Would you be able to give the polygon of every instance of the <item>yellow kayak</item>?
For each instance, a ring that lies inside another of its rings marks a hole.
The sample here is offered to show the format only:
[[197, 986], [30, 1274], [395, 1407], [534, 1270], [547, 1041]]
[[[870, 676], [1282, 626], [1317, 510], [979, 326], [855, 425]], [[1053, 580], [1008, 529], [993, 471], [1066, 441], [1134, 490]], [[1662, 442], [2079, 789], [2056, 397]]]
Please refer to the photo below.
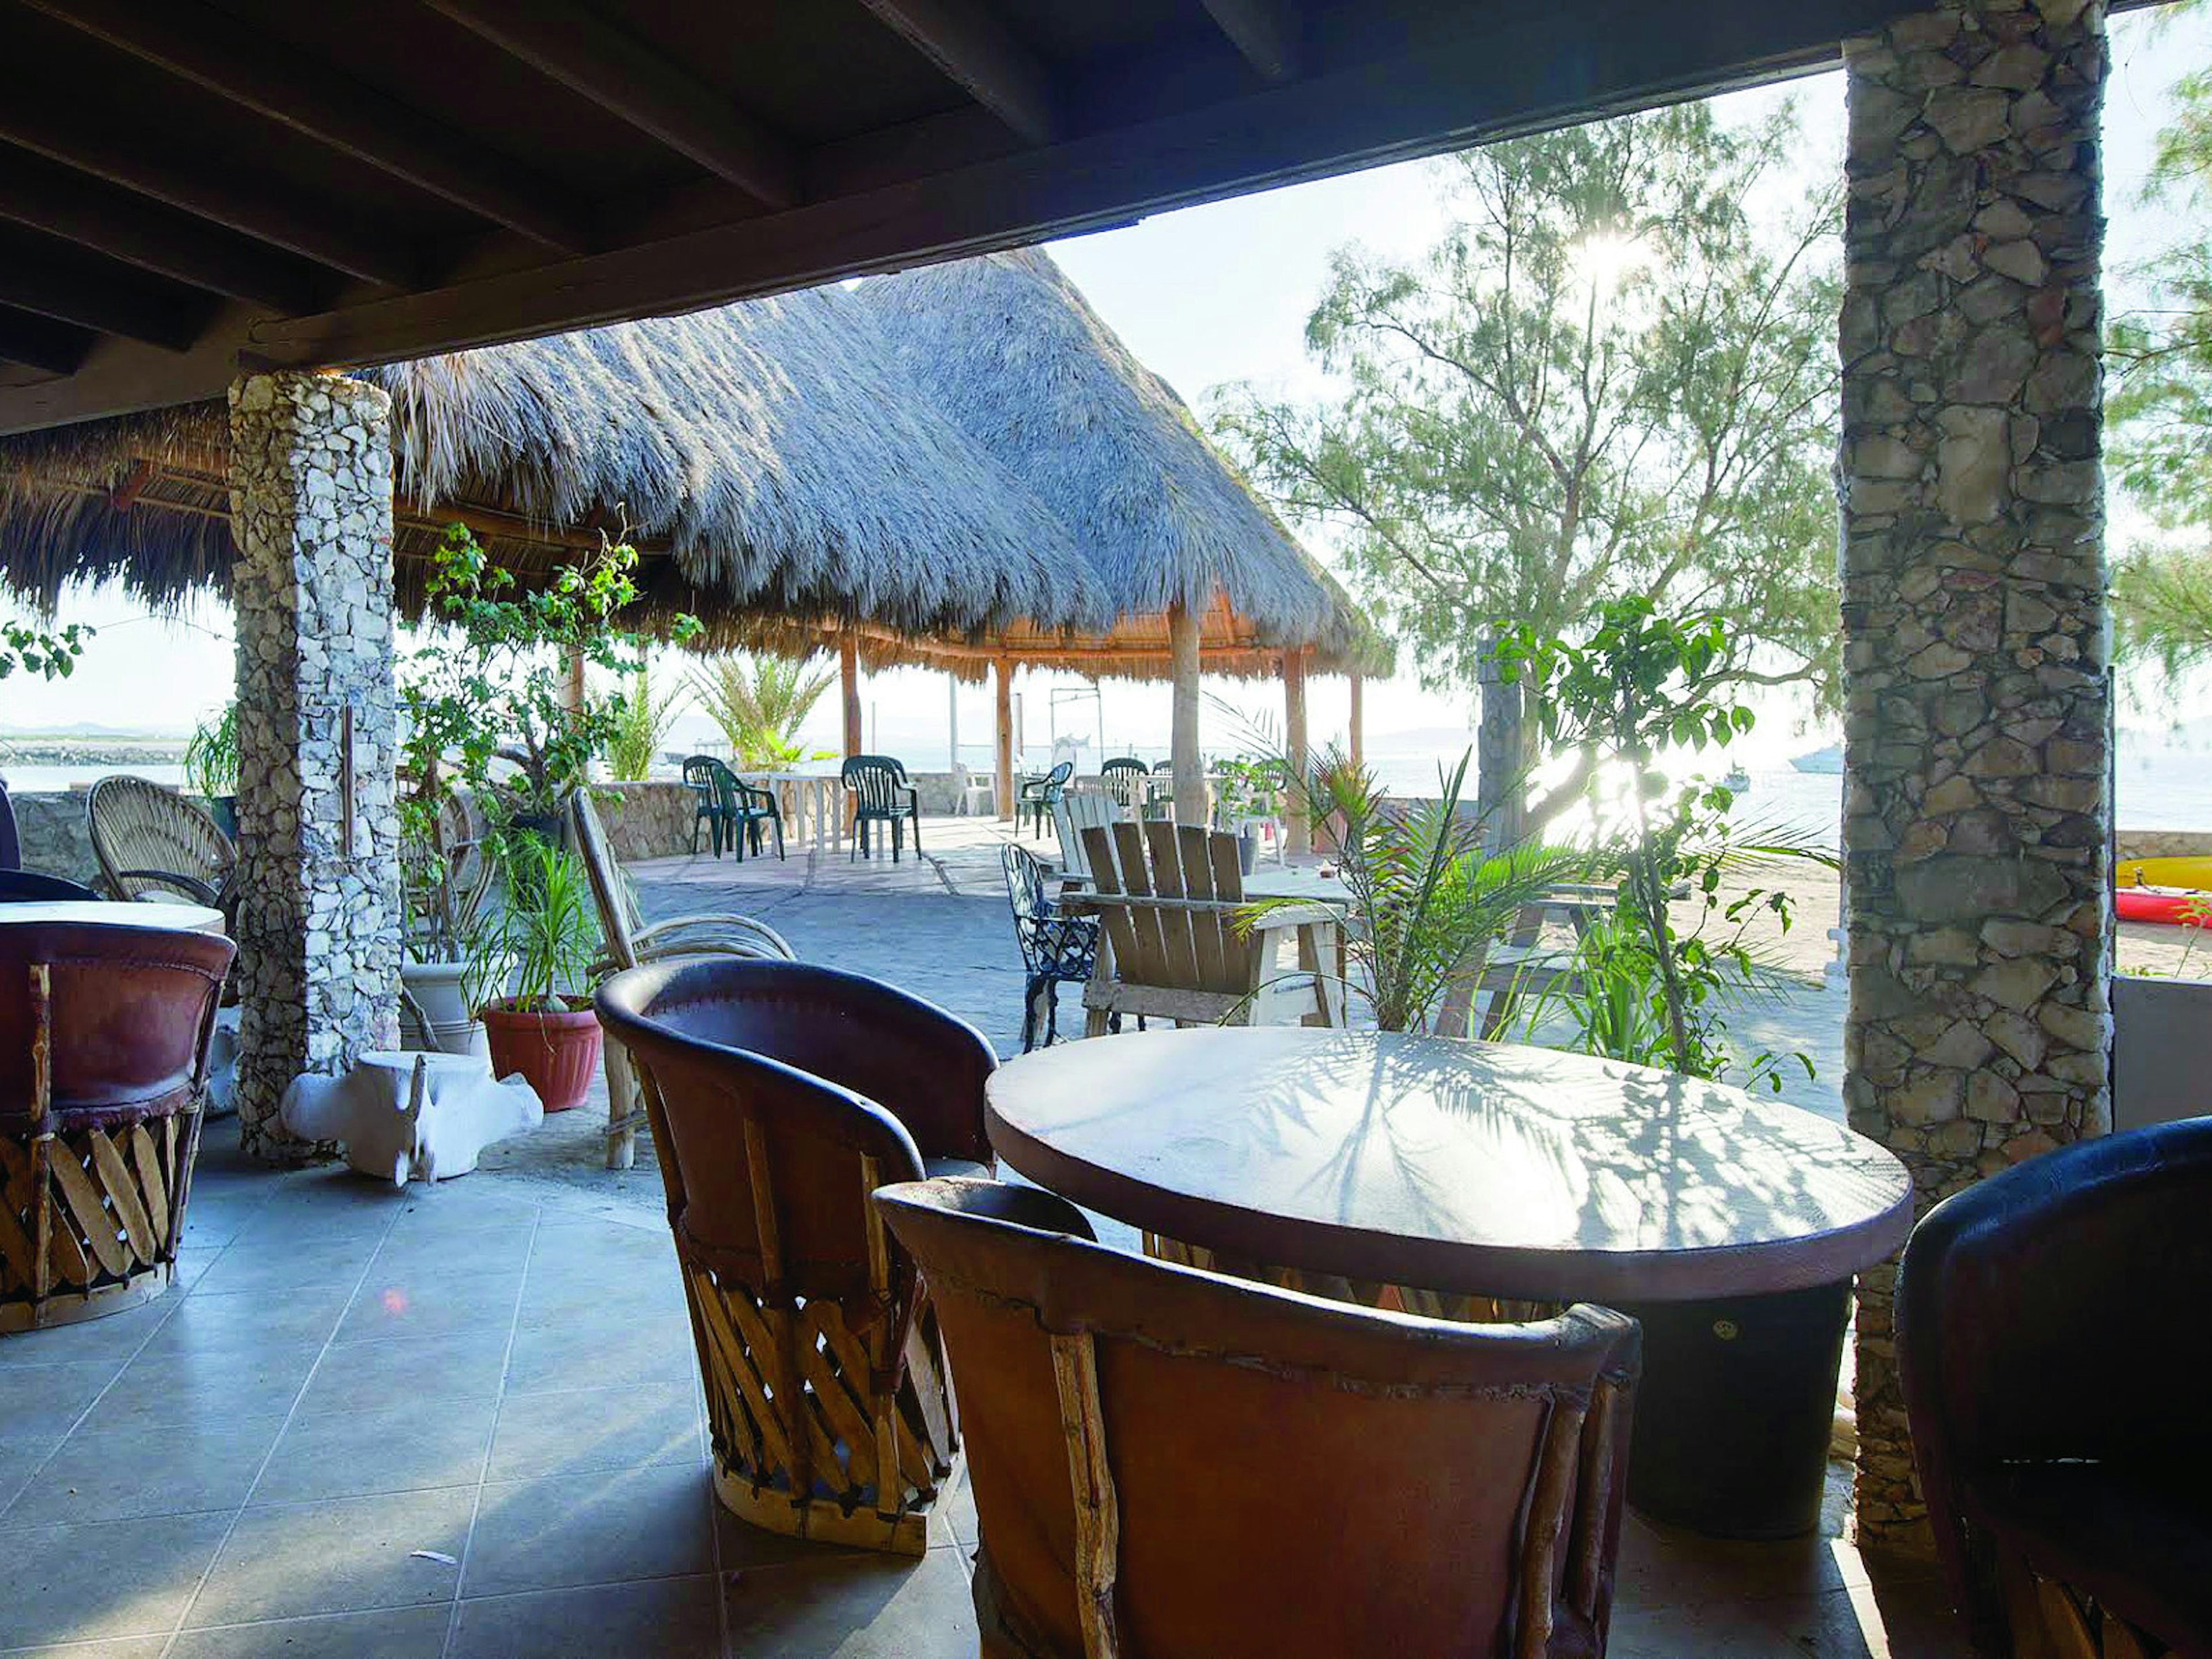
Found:
[[2116, 885], [2121, 888], [2147, 886], [2212, 890], [2212, 856], [2188, 856], [2120, 860], [2116, 867]]

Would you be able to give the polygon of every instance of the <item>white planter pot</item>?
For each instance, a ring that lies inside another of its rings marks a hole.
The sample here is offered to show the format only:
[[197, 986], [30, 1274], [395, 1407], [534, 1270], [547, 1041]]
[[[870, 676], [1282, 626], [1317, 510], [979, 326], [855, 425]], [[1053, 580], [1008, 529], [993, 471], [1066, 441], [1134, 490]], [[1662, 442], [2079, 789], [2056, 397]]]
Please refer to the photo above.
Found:
[[442, 1053], [489, 1057], [489, 1043], [483, 1024], [473, 1017], [463, 988], [465, 965], [457, 962], [423, 963], [410, 962], [402, 965], [402, 983], [429, 1023], [429, 1030], [412, 1033], [413, 1040]]
[[2206, 1082], [2201, 1053], [2203, 1034], [2212, 1027], [2212, 981], [2116, 974], [2110, 981], [2113, 1025], [2112, 1107], [2115, 1129], [2122, 1130], [2212, 1113], [2212, 1085]]

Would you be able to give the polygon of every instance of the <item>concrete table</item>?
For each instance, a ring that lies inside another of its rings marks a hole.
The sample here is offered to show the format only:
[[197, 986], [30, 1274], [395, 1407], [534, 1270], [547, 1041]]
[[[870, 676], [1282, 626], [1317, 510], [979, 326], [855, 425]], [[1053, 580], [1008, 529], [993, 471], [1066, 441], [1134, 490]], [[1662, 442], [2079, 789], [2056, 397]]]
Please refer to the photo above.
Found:
[[1441, 1304], [1441, 1297], [1603, 1302], [1644, 1321], [1647, 1355], [1631, 1474], [1631, 1498], [1653, 1516], [1728, 1536], [1781, 1536], [1805, 1531], [1816, 1521], [1852, 1274], [1897, 1250], [1911, 1226], [1911, 1182], [1902, 1164], [1876, 1144], [1799, 1108], [1669, 1073], [1539, 1048], [1382, 1033], [1282, 1027], [1154, 1032], [1088, 1041], [1028, 1054], [1001, 1067], [988, 1083], [988, 1132], [1000, 1156], [1026, 1177], [1163, 1240], [1162, 1254], [1389, 1305], [1485, 1316], [1526, 1311]]

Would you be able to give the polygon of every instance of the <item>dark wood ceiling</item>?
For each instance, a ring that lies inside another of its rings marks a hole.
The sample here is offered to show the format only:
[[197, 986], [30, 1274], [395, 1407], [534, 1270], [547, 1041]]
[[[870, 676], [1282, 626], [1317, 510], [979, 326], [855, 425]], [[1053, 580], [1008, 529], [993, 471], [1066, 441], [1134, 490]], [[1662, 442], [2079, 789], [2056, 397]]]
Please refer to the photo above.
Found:
[[1140, 214], [1714, 89], [1832, 61], [1839, 39], [1915, 7], [1910, 0], [0, 0], [0, 432], [216, 395], [243, 364], [338, 364], [392, 359], [705, 304], [1126, 222]]

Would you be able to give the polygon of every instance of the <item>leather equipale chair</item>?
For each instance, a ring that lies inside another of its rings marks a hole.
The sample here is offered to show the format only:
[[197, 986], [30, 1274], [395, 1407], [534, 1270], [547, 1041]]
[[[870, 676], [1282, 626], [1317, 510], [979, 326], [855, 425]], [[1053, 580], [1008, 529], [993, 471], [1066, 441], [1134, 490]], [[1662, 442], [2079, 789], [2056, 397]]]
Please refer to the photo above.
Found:
[[2203, 1380], [2212, 1372], [2212, 1119], [2197, 1117], [2087, 1140], [2040, 1156], [1942, 1201], [1922, 1220], [1906, 1247], [1895, 1303], [1901, 1378], [1920, 1479], [1948, 1587], [1980, 1654], [2212, 1654], [2212, 1428], [2204, 1413]]
[[717, 1492], [736, 1516], [774, 1531], [915, 1555], [925, 1550], [927, 1517], [957, 1445], [957, 1424], [927, 1289], [867, 1200], [879, 1183], [921, 1178], [927, 1157], [976, 1170], [992, 1158], [982, 1125], [983, 1083], [997, 1062], [981, 1034], [925, 1001], [863, 976], [789, 962], [708, 958], [639, 967], [609, 978], [595, 1000], [602, 1021], [635, 1063], [661, 1170], [708, 1402]]
[[221, 935], [120, 925], [44, 923], [0, 927], [0, 1334], [72, 1322], [122, 1310], [167, 1289], [173, 1273], [206, 1091], [209, 1039], [234, 945]]
[[1586, 1304], [1534, 1325], [1473, 1326], [1382, 1314], [1101, 1249], [1073, 1206], [1040, 1189], [947, 1178], [882, 1188], [874, 1200], [929, 1283], [957, 1379], [981, 1538], [974, 1583], [984, 1653], [1067, 1659], [1348, 1656], [1538, 1659], [1603, 1654], [1609, 1617], [1640, 1334], [1633, 1320]]

